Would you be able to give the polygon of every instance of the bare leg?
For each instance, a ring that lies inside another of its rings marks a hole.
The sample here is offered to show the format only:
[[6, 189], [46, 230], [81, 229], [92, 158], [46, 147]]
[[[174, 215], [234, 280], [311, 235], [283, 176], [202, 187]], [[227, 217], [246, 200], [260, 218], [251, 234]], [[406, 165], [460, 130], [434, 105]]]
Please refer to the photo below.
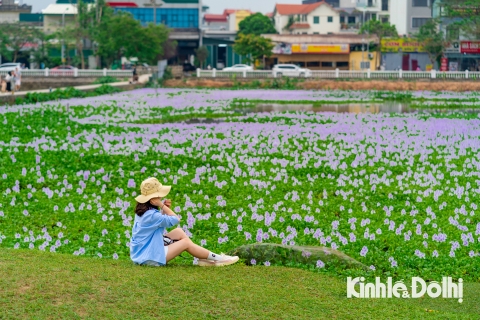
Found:
[[168, 252], [166, 258], [167, 262], [171, 260], [181, 254], [182, 252], [186, 251], [196, 258], [203, 259], [207, 259], [209, 254], [209, 250], [195, 244], [187, 237], [180, 240], [168, 246]]
[[165, 235], [173, 240], [179, 240], [184, 239], [189, 237], [185, 234], [185, 233], [183, 229], [179, 228], [178, 227]]

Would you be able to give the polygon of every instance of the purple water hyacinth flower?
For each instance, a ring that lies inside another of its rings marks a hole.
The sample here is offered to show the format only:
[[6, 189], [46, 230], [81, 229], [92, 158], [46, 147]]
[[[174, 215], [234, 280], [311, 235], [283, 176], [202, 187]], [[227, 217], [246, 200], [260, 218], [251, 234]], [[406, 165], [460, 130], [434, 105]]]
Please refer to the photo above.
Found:
[[270, 266], [270, 262], [269, 261], [265, 261], [264, 264], [265, 266], [269, 267]]
[[302, 251], [302, 256], [308, 258], [310, 257], [312, 253], [308, 251]]
[[251, 259], [250, 264], [252, 265], [256, 265], [256, 260], [255, 259]]
[[81, 256], [82, 255], [85, 253], [85, 248], [81, 247], [82, 248], [79, 248], [78, 252]]
[[363, 246], [361, 250], [360, 255], [363, 257], [365, 257], [368, 252], [368, 248], [365, 246]]
[[376, 269], [374, 265], [371, 265], [369, 268], [370, 270], [375, 271]]
[[119, 257], [117, 253], [114, 253], [113, 255], [113, 259], [117, 260]]
[[317, 268], [323, 268], [325, 267], [325, 263], [322, 261], [321, 260], [317, 260], [316, 265]]
[[251, 240], [252, 239], [252, 235], [248, 232], [244, 232], [246, 239], [247, 240]]
[[90, 238], [88, 234], [85, 234], [83, 240], [84, 242], [88, 242], [90, 239]]

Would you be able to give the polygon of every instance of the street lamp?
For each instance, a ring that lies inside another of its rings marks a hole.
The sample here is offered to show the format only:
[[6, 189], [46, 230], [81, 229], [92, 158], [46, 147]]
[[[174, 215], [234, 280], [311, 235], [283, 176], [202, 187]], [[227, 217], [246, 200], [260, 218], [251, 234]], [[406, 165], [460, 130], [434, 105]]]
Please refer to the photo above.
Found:
[[150, 0], [150, 5], [154, 6], [153, 7], [153, 16], [154, 24], [157, 25], [156, 12], [157, 6], [161, 6], [163, 4], [161, 3], [157, 3], [156, 0]]
[[65, 57], [65, 14], [69, 9], [69, 7], [67, 7], [65, 11], [62, 14], [62, 20], [63, 32], [62, 47], [61, 54], [62, 58], [62, 64], [64, 64], [66, 60]]

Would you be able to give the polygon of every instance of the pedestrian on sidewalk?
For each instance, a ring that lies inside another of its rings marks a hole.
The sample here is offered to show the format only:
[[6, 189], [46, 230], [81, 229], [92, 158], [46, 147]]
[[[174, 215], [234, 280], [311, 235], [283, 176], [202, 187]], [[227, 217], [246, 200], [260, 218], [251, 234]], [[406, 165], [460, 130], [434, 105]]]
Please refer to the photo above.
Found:
[[20, 68], [16, 67], [15, 70], [15, 78], [16, 76], [15, 85], [15, 91], [20, 91], [21, 84], [22, 72], [21, 72]]
[[12, 93], [12, 96], [15, 92], [16, 84], [17, 77], [16, 79], [16, 73], [13, 71], [11, 71], [10, 85], [10, 89]]
[[6, 92], [10, 92], [11, 90], [12, 75], [12, 71], [9, 71], [6, 76], [5, 79], [5, 84], [6, 82], [5, 88]]

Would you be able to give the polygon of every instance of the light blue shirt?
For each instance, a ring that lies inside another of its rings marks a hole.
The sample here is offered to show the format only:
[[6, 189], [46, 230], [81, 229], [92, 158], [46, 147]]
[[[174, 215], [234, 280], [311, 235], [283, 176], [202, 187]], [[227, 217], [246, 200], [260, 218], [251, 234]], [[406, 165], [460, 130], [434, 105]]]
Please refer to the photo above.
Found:
[[166, 257], [164, 247], [163, 236], [165, 229], [173, 226], [179, 223], [178, 217], [161, 214], [161, 211], [154, 209], [150, 209], [141, 216], [135, 215], [130, 246], [130, 256], [133, 262], [141, 264], [149, 260], [157, 262], [164, 265], [166, 264]]

